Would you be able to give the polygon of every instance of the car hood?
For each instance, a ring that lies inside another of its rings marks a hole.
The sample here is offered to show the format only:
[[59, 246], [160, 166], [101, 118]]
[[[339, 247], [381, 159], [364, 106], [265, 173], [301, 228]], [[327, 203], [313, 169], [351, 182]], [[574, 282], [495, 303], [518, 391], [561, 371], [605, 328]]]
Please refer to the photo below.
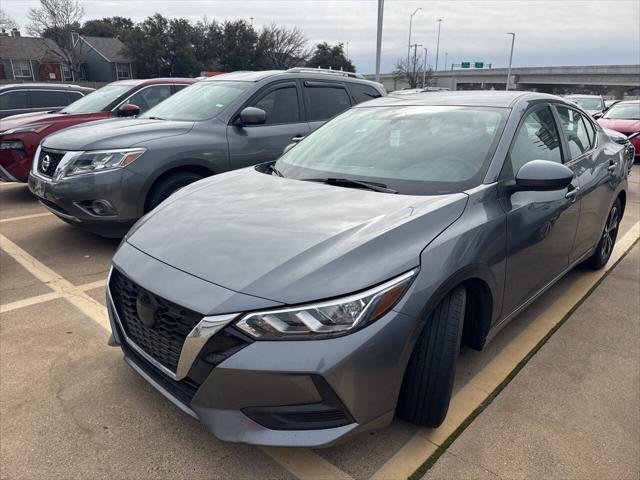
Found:
[[468, 197], [463, 193], [439, 196], [411, 196], [388, 194], [269, 176], [250, 168], [211, 177], [183, 189], [134, 226], [126, 239], [129, 244], [162, 262], [207, 281], [235, 291], [287, 304], [293, 304], [334, 297], [358, 291], [385, 281], [419, 265], [420, 253], [430, 242], [462, 214]]
[[145, 142], [159, 138], [184, 134], [194, 126], [193, 122], [172, 121], [145, 119], [108, 119], [72, 127], [48, 136], [43, 143], [43, 147], [62, 150], [90, 150], [114, 148], [123, 148], [135, 146], [144, 146]]
[[601, 118], [597, 120], [599, 124], [604, 127], [610, 129], [620, 132], [628, 133], [632, 133], [640, 131], [640, 120], [628, 119], [615, 119]]
[[65, 114], [41, 112], [35, 112], [33, 113], [29, 113], [10, 116], [2, 119], [2, 131], [17, 128], [22, 126], [38, 124], [45, 124], [61, 122], [79, 121], [85, 121], [105, 117], [109, 112], [99, 112], [91, 114]]

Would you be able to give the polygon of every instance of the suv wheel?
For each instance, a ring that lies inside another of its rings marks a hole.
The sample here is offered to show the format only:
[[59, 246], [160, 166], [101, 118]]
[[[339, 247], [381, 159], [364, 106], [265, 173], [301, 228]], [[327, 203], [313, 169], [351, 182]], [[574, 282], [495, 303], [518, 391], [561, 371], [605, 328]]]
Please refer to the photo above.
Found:
[[466, 301], [466, 291], [464, 287], [458, 287], [445, 297], [435, 310], [431, 313], [415, 346], [405, 373], [396, 411], [399, 417], [407, 421], [424, 426], [437, 427], [443, 422], [449, 406], [463, 329]]
[[584, 262], [593, 269], [600, 269], [607, 263], [611, 255], [617, 236], [619, 223], [622, 215], [621, 203], [619, 199], [616, 200], [610, 211], [605, 224], [602, 235], [593, 255]]
[[163, 179], [153, 187], [147, 198], [145, 206], [145, 212], [151, 211], [172, 194], [181, 188], [190, 184], [203, 178], [201, 175], [191, 172], [177, 172]]

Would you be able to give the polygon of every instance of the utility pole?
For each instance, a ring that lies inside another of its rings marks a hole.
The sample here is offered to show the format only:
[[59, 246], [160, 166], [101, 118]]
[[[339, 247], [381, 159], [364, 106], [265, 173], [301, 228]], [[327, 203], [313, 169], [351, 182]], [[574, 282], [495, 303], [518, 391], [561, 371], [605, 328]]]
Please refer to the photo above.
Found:
[[506, 88], [505, 90], [509, 91], [512, 64], [513, 54], [515, 39], [516, 34], [512, 32], [508, 32], [507, 35], [511, 35], [512, 37], [511, 47], [510, 54], [508, 72], [507, 79]]
[[414, 16], [417, 12], [422, 10], [422, 8], [418, 8], [410, 15], [409, 36], [408, 42], [407, 61], [407, 69], [409, 68], [410, 62], [410, 57], [411, 41], [412, 25], [412, 21]]
[[418, 46], [422, 46], [423, 45], [417, 43], [413, 45], [414, 49], [413, 62], [413, 72], [412, 76], [414, 84], [416, 84], [411, 88], [416, 88], [417, 84], [417, 78], [416, 74], [417, 66], [417, 50]]
[[423, 77], [423, 88], [427, 87], [426, 86], [426, 79], [427, 63], [427, 59], [428, 49], [426, 48], [424, 48], [424, 58]]
[[438, 70], [438, 66], [439, 48], [440, 38], [441, 26], [442, 18], [439, 18], [438, 21], [438, 31], [437, 40], [436, 59], [435, 65], [436, 67], [436, 71]]
[[375, 78], [376, 82], [380, 82], [380, 73], [381, 51], [382, 38], [383, 18], [384, 4], [384, 0], [378, 0], [377, 31], [376, 54], [376, 67]]
[[445, 63], [444, 68], [445, 72], [447, 70], [447, 66], [448, 52], [445, 52]]
[[346, 41], [346, 57], [348, 61], [349, 59], [349, 41]]

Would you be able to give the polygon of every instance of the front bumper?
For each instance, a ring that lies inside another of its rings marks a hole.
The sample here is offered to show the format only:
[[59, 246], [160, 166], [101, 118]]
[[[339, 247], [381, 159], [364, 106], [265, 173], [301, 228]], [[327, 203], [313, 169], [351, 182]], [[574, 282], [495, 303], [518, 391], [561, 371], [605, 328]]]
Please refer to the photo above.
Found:
[[[382, 427], [392, 420], [405, 368], [418, 331], [418, 320], [401, 313], [391, 311], [371, 325], [350, 335], [333, 339], [309, 341], [252, 341], [245, 337], [246, 343], [231, 352], [216, 351], [221, 361], [202, 374], [203, 357], [223, 335], [241, 335], [231, 325], [238, 315], [221, 314], [207, 317], [208, 321], [222, 319], [220, 327], [194, 354], [191, 341], [183, 344], [178, 372], [164, 372], [132, 344], [120, 319], [117, 304], [111, 296], [111, 282], [108, 291], [108, 309], [115, 341], [122, 346], [126, 362], [137, 372], [184, 412], [200, 420], [208, 430], [221, 440], [259, 445], [320, 447], [330, 445], [364, 431]], [[183, 306], [201, 311], [229, 312], [230, 307], [238, 307], [243, 298], [256, 298], [230, 292], [174, 269], [134, 249], [125, 243], [114, 259], [114, 268], [140, 285], [144, 280], [140, 272], [151, 279], [144, 288], [173, 301], [181, 295], [175, 293], [176, 286], [186, 282], [190, 284]], [[201, 321], [188, 335], [201, 334]], [[189, 365], [183, 365], [185, 356], [189, 358]]]
[[[123, 236], [138, 218], [142, 216], [143, 212], [141, 205], [141, 194], [145, 182], [144, 177], [123, 168], [98, 173], [60, 179], [56, 180], [31, 172], [28, 178], [29, 188], [45, 207], [57, 216], [67, 222], [99, 235], [118, 237]], [[93, 200], [106, 200], [112, 205], [116, 213], [102, 216], [96, 214], [91, 211], [90, 206]]]
[[14, 182], [23, 182], [27, 179], [31, 166], [31, 159], [21, 150], [16, 150], [4, 149], [0, 151], [0, 178], [5, 181]]

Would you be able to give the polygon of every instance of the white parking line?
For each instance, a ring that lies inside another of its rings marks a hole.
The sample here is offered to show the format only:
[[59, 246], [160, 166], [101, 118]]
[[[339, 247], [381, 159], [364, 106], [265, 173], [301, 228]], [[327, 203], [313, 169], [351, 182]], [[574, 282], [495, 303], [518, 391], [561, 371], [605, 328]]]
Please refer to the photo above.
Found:
[[[56, 299], [62, 298], [62, 293], [56, 291], [51, 292], [31, 297], [0, 305], [0, 313], [5, 313], [14, 310], [34, 305]], [[97, 288], [106, 286], [106, 281], [105, 279], [77, 286], [78, 289], [84, 292]]]
[[48, 212], [44, 212], [44, 213], [33, 214], [21, 216], [12, 217], [6, 218], [2, 218], [0, 219], [0, 223], [5, 223], [25, 220], [43, 217], [47, 216], [51, 216], [52, 214]]
[[3, 250], [39, 280], [47, 285], [57, 294], [71, 303], [88, 316], [95, 321], [107, 331], [110, 331], [110, 327], [106, 307], [88, 295], [81, 289], [62, 277], [0, 233], [0, 248]]

